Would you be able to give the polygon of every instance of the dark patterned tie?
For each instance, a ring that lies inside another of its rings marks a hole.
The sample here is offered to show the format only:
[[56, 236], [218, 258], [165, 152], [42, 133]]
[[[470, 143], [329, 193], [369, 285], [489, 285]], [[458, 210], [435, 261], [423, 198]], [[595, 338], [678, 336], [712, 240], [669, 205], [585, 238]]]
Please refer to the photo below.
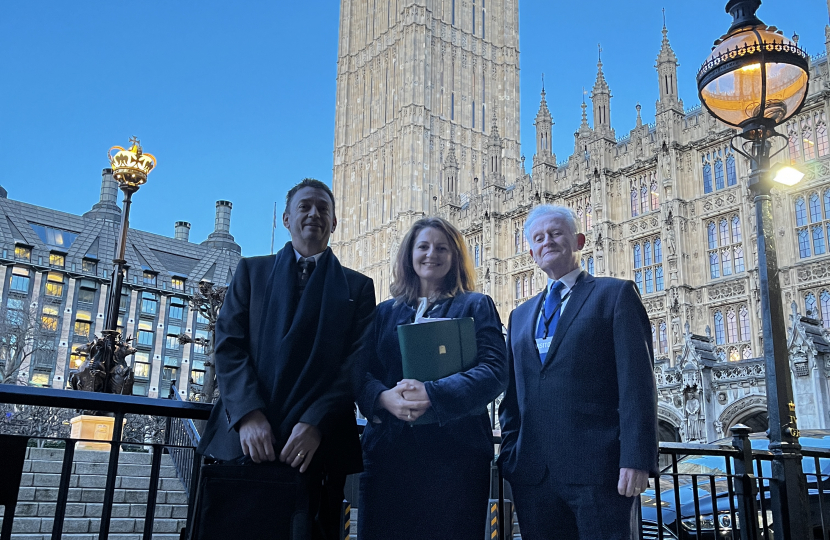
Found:
[[301, 257], [298, 261], [298, 265], [300, 269], [299, 280], [298, 279], [300, 293], [302, 293], [310, 277], [310, 275], [314, 270], [316, 266], [316, 262], [314, 258], [310, 257], [306, 258]]

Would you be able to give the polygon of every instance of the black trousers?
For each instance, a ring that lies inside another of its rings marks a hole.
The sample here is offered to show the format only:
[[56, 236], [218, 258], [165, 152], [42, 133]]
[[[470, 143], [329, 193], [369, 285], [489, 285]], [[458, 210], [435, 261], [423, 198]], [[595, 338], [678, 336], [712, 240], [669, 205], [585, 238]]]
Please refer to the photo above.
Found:
[[635, 497], [620, 496], [615, 485], [587, 485], [565, 484], [552, 479], [548, 471], [541, 483], [533, 486], [516, 484], [511, 484], [515, 507], [523, 540], [630, 540], [639, 536], [633, 534], [637, 529]]

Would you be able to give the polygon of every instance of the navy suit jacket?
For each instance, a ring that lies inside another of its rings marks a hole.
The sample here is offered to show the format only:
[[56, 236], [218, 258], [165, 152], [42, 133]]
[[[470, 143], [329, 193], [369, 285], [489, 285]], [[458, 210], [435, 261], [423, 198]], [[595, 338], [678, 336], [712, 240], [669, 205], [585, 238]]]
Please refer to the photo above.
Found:
[[571, 484], [617, 484], [621, 467], [657, 472], [657, 408], [650, 323], [634, 283], [614, 278], [594, 277], [583, 271], [571, 292], [555, 331], [545, 363], [541, 362], [535, 341], [535, 330], [545, 291], [518, 307], [511, 313], [507, 341], [510, 376], [508, 388], [499, 410], [503, 440], [499, 461], [504, 477], [513, 484], [535, 485], [542, 481], [547, 470], [554, 481]]
[[260, 408], [269, 420], [276, 440], [275, 448], [278, 454], [298, 421], [314, 425], [322, 431], [322, 443], [313, 460], [320, 459], [329, 471], [349, 474], [362, 470], [361, 450], [354, 414], [354, 393], [370, 347], [371, 323], [375, 306], [374, 286], [371, 279], [341, 265], [330, 249], [320, 258], [301, 297], [297, 298], [298, 268], [291, 242], [275, 255], [241, 259], [227, 293], [216, 325], [215, 362], [221, 396], [215, 405], [198, 449], [202, 454], [225, 460], [243, 455], [236, 424], [249, 412]]
[[[447, 299], [430, 314], [434, 317], [459, 318], [474, 317], [477, 349], [477, 364], [469, 370], [435, 381], [424, 383], [440, 427], [460, 445], [475, 452], [493, 455], [492, 433], [485, 407], [507, 387], [507, 362], [501, 320], [490, 296], [474, 292], [461, 294], [452, 299]], [[407, 304], [388, 300], [378, 306], [375, 318], [375, 347], [357, 399], [359, 408], [367, 418], [367, 425], [362, 438], [364, 452], [369, 459], [377, 458], [387, 449], [407, 424], [378, 405], [378, 396], [384, 391], [395, 386], [403, 377], [400, 347], [397, 334], [397, 325], [412, 323], [416, 310]]]

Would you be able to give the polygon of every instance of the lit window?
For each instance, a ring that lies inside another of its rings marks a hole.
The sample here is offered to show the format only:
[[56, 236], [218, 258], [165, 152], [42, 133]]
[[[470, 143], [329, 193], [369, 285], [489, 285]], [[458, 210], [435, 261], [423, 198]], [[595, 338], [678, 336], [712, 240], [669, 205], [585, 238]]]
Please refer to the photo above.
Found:
[[87, 340], [90, 338], [91, 330], [91, 323], [92, 319], [91, 312], [83, 310], [77, 310], [74, 328], [74, 333], [76, 337], [82, 337]]
[[815, 144], [813, 140], [812, 119], [808, 116], [801, 119], [801, 126], [804, 155], [805, 160], [811, 160], [816, 158], [816, 151]]
[[48, 387], [50, 384], [49, 378], [49, 374], [36, 372], [32, 374], [29, 384], [44, 387]]
[[[148, 379], [150, 374], [150, 362], [149, 353], [139, 351], [134, 354], [133, 364], [132, 366], [136, 378], [143, 379]], [[140, 394], [144, 396], [144, 393]]]
[[659, 208], [659, 194], [656, 181], [652, 181], [650, 190], [651, 194], [651, 207], [653, 211]]
[[143, 271], [143, 284], [146, 285], [155, 286], [157, 283], [157, 274], [153, 272]]
[[158, 308], [158, 298], [155, 293], [147, 292], [142, 292], [141, 309], [142, 314], [149, 314], [153, 315], [157, 314]]
[[56, 272], [49, 272], [47, 276], [47, 281], [45, 291], [46, 296], [55, 297], [62, 297], [64, 285], [64, 278], [63, 274]]
[[65, 267], [65, 254], [54, 253], [50, 253], [50, 265], [54, 267], [63, 268]]
[[171, 288], [175, 291], [184, 291], [186, 278], [174, 277], [171, 280]]
[[585, 229], [586, 231], [590, 231], [592, 227], [592, 207], [593, 206], [589, 205], [586, 207], [585, 216]]
[[20, 293], [28, 294], [30, 281], [29, 272], [27, 269], [19, 267], [13, 267], [11, 279], [11, 290]]
[[44, 330], [53, 331], [57, 331], [58, 323], [58, 312], [59, 314], [58, 306], [50, 305], [44, 305], [41, 318], [42, 326]]
[[635, 217], [639, 215], [639, 207], [637, 199], [637, 193], [636, 189], [632, 189], [630, 196], [631, 208], [631, 217]]
[[26, 246], [17, 245], [15, 248], [15, 259], [29, 261], [31, 260], [31, 248]]
[[153, 324], [151, 321], [141, 320], [139, 322], [137, 338], [138, 344], [148, 346], [152, 346], [154, 334], [153, 329]]
[[75, 369], [75, 370], [79, 369], [79, 368], [86, 358], [85, 356], [73, 351], [70, 355], [70, 369]]
[[171, 350], [178, 350], [180, 345], [179, 340], [179, 335], [181, 332], [181, 327], [174, 325], [168, 325], [167, 333], [166, 338], [166, 349]]
[[82, 259], [82, 271], [86, 273], [97, 274], [97, 262], [93, 260], [87, 259]]
[[828, 145], [828, 138], [825, 113], [821, 112], [817, 115], [816, 132], [817, 144], [819, 157], [822, 157], [826, 155], [830, 152], [830, 145]]
[[78, 233], [71, 232], [46, 226], [35, 224], [30, 224], [31, 227], [45, 244], [59, 248], [69, 248], [78, 236]]

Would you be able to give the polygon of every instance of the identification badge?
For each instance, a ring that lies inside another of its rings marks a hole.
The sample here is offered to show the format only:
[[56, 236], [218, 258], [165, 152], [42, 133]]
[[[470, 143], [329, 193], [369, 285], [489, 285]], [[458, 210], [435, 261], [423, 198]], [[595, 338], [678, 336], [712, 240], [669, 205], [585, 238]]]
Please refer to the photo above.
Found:
[[540, 355], [541, 360], [544, 361], [549, 350], [552, 340], [552, 336], [547, 338], [536, 338], [537, 349]]

